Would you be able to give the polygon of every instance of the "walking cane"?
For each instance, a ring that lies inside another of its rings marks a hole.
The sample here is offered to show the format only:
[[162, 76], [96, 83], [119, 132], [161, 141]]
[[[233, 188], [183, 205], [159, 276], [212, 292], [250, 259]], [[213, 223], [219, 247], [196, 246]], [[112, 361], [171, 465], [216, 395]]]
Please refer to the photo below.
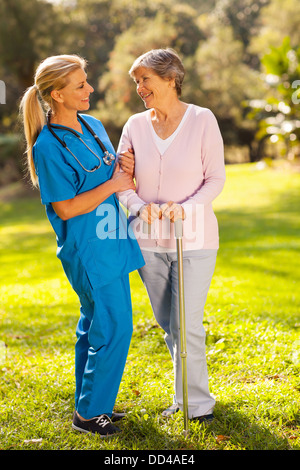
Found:
[[[185, 308], [184, 291], [183, 261], [182, 237], [183, 235], [183, 223], [181, 218], [174, 222], [177, 254], [178, 272], [179, 309], [180, 323], [180, 337], [182, 376], [183, 405], [184, 423], [184, 436], [188, 436], [188, 397], [187, 374], [187, 359], [186, 336]], [[144, 222], [143, 227], [143, 231], [146, 235], [151, 233], [151, 225]]]
[[183, 399], [184, 428], [184, 436], [186, 437], [188, 433], [188, 397], [187, 374], [187, 358], [186, 335], [185, 309], [184, 288], [183, 261], [182, 236], [183, 236], [183, 223], [181, 218], [174, 222], [175, 228], [175, 233], [177, 253], [178, 273], [179, 306], [180, 326], [180, 333], [181, 355], [182, 377]]

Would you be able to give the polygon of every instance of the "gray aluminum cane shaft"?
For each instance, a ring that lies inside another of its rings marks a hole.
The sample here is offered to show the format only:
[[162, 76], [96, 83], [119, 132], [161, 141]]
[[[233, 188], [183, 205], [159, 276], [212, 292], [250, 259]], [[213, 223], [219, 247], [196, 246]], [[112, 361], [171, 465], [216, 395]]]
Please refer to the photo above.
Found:
[[[184, 435], [187, 436], [188, 432], [188, 398], [187, 375], [187, 358], [186, 335], [185, 309], [184, 290], [183, 261], [182, 237], [183, 235], [183, 223], [181, 218], [174, 222], [175, 229], [175, 233], [177, 253], [178, 273], [179, 306], [180, 324], [180, 332], [181, 354], [182, 376], [183, 398], [184, 429]], [[143, 225], [143, 231], [146, 235], [151, 233], [151, 225], [144, 222]]]
[[179, 301], [180, 327], [181, 356], [182, 372], [183, 401], [184, 427], [184, 432], [186, 436], [188, 432], [188, 399], [187, 376], [187, 358], [186, 335], [185, 307], [184, 292], [183, 260], [182, 238], [183, 234], [183, 226], [182, 219], [178, 219], [175, 223], [175, 233], [177, 249], [178, 275]]

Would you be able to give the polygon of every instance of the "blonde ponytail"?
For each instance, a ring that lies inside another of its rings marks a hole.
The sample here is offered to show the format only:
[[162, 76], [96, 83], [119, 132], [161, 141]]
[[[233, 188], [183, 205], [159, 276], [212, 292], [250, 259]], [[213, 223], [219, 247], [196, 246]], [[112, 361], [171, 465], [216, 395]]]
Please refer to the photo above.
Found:
[[80, 68], [84, 70], [86, 66], [86, 60], [76, 55], [60, 55], [50, 57], [41, 62], [36, 71], [35, 78], [35, 84], [31, 87], [27, 89], [21, 101], [20, 108], [20, 113], [23, 119], [24, 131], [27, 144], [27, 164], [31, 180], [34, 186], [38, 186], [38, 180], [33, 160], [32, 150], [38, 136], [46, 122], [45, 112], [50, 109], [54, 109], [55, 104], [51, 96], [52, 90], [59, 90], [63, 88], [67, 85], [68, 75], [72, 72]]
[[23, 116], [24, 131], [27, 144], [27, 150], [26, 148], [27, 158], [27, 164], [31, 180], [34, 186], [38, 186], [38, 180], [33, 161], [32, 149], [35, 142], [45, 123], [45, 114], [41, 104], [38, 98], [38, 91], [36, 85], [28, 88], [23, 97], [20, 106], [20, 110]]

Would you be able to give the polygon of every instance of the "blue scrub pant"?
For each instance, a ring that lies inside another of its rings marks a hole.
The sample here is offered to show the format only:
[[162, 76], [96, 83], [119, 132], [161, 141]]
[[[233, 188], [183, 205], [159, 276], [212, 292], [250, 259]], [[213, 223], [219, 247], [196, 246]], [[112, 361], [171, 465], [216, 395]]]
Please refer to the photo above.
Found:
[[90, 419], [101, 414], [111, 415], [114, 406], [125, 365], [133, 330], [132, 319], [132, 311], [129, 281], [130, 276], [126, 275], [103, 287], [78, 295], [81, 303], [80, 313], [81, 313], [76, 332], [77, 338], [75, 349], [75, 374], [76, 380], [75, 409], [84, 419]]
[[[216, 262], [217, 250], [183, 251], [183, 260], [187, 351], [188, 412], [189, 418], [200, 416], [211, 413], [216, 401], [209, 391], [205, 341], [206, 335], [203, 325], [204, 308]], [[165, 332], [165, 340], [172, 358], [174, 369], [174, 379], [175, 391], [174, 402], [178, 404], [179, 408], [183, 410], [182, 381], [182, 376], [180, 350], [179, 306], [178, 283], [178, 266], [176, 253], [160, 253], [142, 250], [146, 265], [138, 270], [147, 290], [156, 320]]]

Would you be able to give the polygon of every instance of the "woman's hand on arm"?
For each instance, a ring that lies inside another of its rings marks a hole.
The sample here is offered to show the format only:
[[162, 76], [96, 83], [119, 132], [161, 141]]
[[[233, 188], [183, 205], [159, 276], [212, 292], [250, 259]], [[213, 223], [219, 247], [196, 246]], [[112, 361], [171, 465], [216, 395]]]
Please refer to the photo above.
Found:
[[118, 160], [120, 162], [121, 170], [125, 172], [126, 172], [132, 176], [134, 176], [135, 165], [135, 161], [133, 149], [129, 148], [127, 152], [123, 152], [119, 155]]
[[125, 191], [129, 189], [135, 189], [132, 177], [129, 173], [120, 171], [120, 166], [117, 162], [111, 179], [105, 182], [93, 189], [80, 194], [71, 199], [51, 203], [56, 214], [63, 220], [66, 220], [92, 211], [97, 208], [99, 204], [106, 200], [111, 195], [120, 191]]

